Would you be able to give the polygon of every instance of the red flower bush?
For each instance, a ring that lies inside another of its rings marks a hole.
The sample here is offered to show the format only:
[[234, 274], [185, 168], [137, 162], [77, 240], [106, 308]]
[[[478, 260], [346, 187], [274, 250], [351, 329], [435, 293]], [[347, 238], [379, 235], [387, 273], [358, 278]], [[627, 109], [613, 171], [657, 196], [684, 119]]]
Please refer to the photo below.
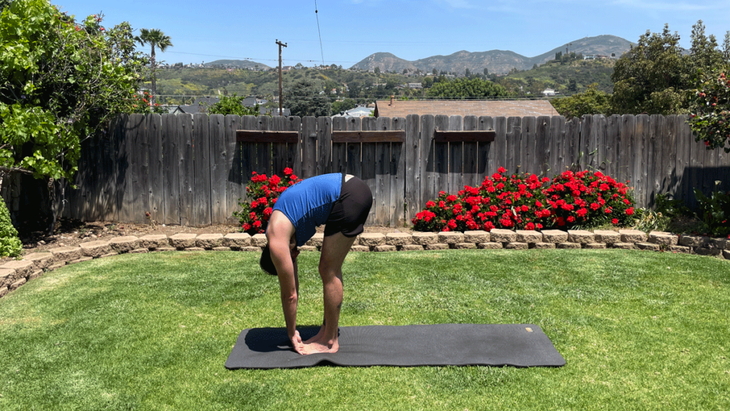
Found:
[[495, 228], [535, 230], [554, 227], [563, 229], [579, 226], [597, 225], [609, 222], [615, 225], [626, 223], [634, 211], [634, 203], [627, 186], [599, 172], [582, 171], [577, 173], [567, 171], [557, 176], [552, 180], [546, 177], [541, 178], [532, 174], [505, 176], [506, 170], [500, 166], [497, 173], [486, 177], [479, 187], [466, 186], [456, 195], [440, 192], [437, 200], [427, 202], [426, 207], [413, 218], [414, 229], [420, 231], [461, 231], [482, 229], [488, 231]]
[[291, 168], [284, 168], [284, 178], [274, 175], [269, 178], [264, 174], [259, 174], [254, 171], [251, 179], [246, 189], [248, 201], [238, 202], [242, 209], [233, 213], [234, 217], [238, 218], [241, 225], [241, 230], [251, 235], [265, 232], [275, 204], [280, 194], [290, 186], [302, 180], [295, 175]]

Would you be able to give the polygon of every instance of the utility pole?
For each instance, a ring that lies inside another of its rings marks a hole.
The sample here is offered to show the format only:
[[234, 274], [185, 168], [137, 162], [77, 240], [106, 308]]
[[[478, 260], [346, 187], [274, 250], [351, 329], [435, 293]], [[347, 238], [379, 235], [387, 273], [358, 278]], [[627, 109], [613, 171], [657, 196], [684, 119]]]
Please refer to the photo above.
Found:
[[276, 43], [279, 47], [279, 115], [282, 116], [283, 114], [283, 102], [282, 81], [282, 47], [287, 47], [287, 43], [282, 43], [277, 38]]

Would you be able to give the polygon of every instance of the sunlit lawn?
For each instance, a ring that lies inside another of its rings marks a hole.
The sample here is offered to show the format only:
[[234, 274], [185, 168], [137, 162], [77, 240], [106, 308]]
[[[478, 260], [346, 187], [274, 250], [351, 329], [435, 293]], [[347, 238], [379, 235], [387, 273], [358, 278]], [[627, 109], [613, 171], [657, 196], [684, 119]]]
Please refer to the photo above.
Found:
[[[568, 364], [561, 368], [422, 367], [412, 368], [371, 367], [363, 368], [319, 367], [289, 370], [226, 370], [223, 365], [241, 329], [283, 325], [276, 278], [259, 272], [256, 253], [190, 252], [116, 256], [69, 266], [50, 272], [0, 299], [0, 410], [59, 409], [164, 409], [189, 410], [432, 409], [730, 409], [730, 323], [730, 262], [713, 258], [655, 252], [534, 250], [520, 251], [448, 251], [432, 252], [350, 253], [344, 266], [345, 295], [340, 325], [463, 323], [531, 323], [541, 326]], [[301, 295], [298, 323], [313, 326], [321, 321], [321, 283], [316, 272], [318, 253], [303, 253], [300, 260]]]

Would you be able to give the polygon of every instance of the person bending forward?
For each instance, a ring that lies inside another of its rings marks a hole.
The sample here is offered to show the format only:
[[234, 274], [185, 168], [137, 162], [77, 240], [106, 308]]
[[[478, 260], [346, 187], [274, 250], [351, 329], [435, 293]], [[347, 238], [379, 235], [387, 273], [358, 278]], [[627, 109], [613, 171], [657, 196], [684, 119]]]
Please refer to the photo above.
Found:
[[[342, 265], [357, 235], [361, 233], [372, 204], [372, 194], [368, 186], [357, 177], [336, 173], [308, 178], [288, 188], [278, 198], [269, 221], [266, 234], [268, 243], [262, 254], [260, 264], [262, 269], [273, 275], [278, 275], [282, 304], [288, 336], [295, 351], [301, 354], [333, 353], [338, 351], [338, 327], [340, 310], [343, 298]], [[311, 339], [303, 342], [296, 328], [296, 321], [299, 285], [297, 267], [298, 247], [303, 245], [316, 233], [316, 227], [326, 223], [319, 265], [319, 271], [323, 285], [324, 309], [324, 320], [319, 332]]]

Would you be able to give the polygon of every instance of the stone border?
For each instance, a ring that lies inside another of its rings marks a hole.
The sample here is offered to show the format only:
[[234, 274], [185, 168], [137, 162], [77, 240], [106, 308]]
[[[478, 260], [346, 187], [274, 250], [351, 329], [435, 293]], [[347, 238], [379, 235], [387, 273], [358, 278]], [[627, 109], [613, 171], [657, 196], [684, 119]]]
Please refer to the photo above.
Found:
[[[537, 231], [493, 229], [492, 231], [441, 232], [387, 233], [364, 233], [359, 235], [352, 247], [352, 251], [373, 252], [462, 249], [605, 249], [609, 248], [680, 252], [719, 257], [730, 260], [730, 239], [718, 239], [702, 236], [679, 235], [655, 231], [648, 234], [637, 230], [621, 230], [617, 231], [551, 230]], [[93, 241], [82, 243], [77, 247], [58, 247], [45, 252], [30, 253], [21, 260], [12, 260], [0, 266], [0, 298], [46, 272], [69, 264], [126, 253], [144, 253], [158, 251], [200, 251], [204, 250], [221, 251], [243, 251], [260, 252], [267, 242], [265, 235], [259, 234], [252, 236], [245, 233], [215, 234], [186, 234], [181, 233], [169, 237], [165, 235], [127, 236], [114, 238], [109, 241]], [[316, 251], [322, 247], [324, 233], [316, 233], [300, 251]]]

